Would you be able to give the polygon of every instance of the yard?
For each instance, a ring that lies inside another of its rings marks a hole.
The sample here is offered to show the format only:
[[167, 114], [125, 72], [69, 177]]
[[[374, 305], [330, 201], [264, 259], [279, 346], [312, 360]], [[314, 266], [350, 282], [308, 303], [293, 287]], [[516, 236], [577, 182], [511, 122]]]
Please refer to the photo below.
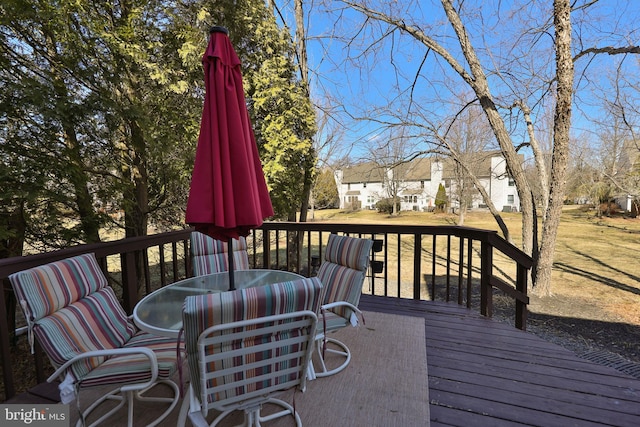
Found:
[[[621, 217], [596, 217], [595, 211], [576, 206], [567, 206], [563, 212], [556, 249], [551, 296], [542, 298], [531, 294], [530, 313], [527, 330], [551, 341], [560, 344], [585, 357], [598, 358], [610, 363], [631, 361], [640, 364], [640, 276], [637, 272], [638, 254], [640, 247], [640, 220]], [[456, 215], [413, 212], [402, 212], [397, 218], [367, 210], [355, 211], [324, 210], [315, 212], [315, 221], [437, 225], [456, 224]], [[488, 212], [468, 212], [464, 225], [478, 228], [498, 230], [496, 223]], [[521, 222], [519, 213], [502, 213], [503, 217], [517, 245], [521, 239]], [[495, 316], [500, 318], [502, 306], [496, 299]]]

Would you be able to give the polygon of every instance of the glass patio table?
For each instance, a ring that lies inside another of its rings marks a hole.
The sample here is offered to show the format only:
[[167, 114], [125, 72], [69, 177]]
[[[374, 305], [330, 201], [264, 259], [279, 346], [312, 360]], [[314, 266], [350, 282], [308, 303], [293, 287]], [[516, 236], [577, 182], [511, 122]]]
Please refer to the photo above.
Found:
[[[134, 322], [141, 330], [158, 335], [177, 338], [182, 325], [182, 308], [184, 299], [188, 296], [222, 292], [228, 291], [229, 283], [228, 271], [206, 275], [188, 278], [163, 287], [147, 295], [134, 307], [133, 316]], [[295, 273], [279, 270], [252, 269], [234, 271], [235, 289], [241, 289], [302, 279], [301, 275]]]

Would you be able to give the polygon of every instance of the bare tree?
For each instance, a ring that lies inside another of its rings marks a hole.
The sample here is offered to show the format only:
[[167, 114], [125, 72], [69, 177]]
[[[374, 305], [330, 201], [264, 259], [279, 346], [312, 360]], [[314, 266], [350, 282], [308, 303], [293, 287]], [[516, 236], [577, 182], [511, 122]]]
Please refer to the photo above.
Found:
[[[596, 127], [596, 134], [599, 141], [599, 175], [600, 179], [596, 188], [600, 189], [600, 202], [606, 202], [606, 210], [610, 208], [610, 201], [614, 198], [623, 199], [630, 198], [635, 204], [640, 197], [639, 174], [640, 141], [638, 137], [640, 122], [640, 101], [636, 95], [638, 87], [632, 80], [636, 76], [627, 76], [621, 75], [618, 67], [618, 74], [610, 76], [610, 87], [600, 89], [603, 106], [603, 118], [599, 120], [594, 120]], [[604, 96], [610, 92], [611, 87], [616, 96], [610, 97]]]
[[384, 178], [384, 194], [380, 195], [383, 198], [389, 199], [392, 205], [392, 215], [399, 215], [398, 208], [400, 204], [400, 193], [406, 188], [404, 179], [408, 162], [405, 160], [415, 151], [411, 145], [411, 140], [407, 137], [405, 128], [399, 127], [390, 128], [385, 134], [380, 135], [374, 140], [369, 141], [369, 152], [370, 160], [386, 172]]
[[485, 168], [491, 156], [487, 157], [487, 151], [491, 143], [491, 130], [482, 118], [482, 111], [477, 104], [473, 104], [458, 114], [449, 128], [447, 136], [442, 139], [443, 146], [447, 148], [444, 152], [455, 160], [454, 175], [456, 185], [452, 187], [454, 197], [458, 202], [458, 225], [463, 225], [466, 213], [480, 190], [481, 185], [477, 177], [485, 171], [481, 169]]
[[[429, 55], [436, 57], [436, 64], [442, 71], [452, 70], [474, 93], [507, 163], [508, 171], [515, 182], [521, 202], [523, 229], [523, 250], [533, 256], [536, 262], [533, 277], [536, 292], [545, 296], [551, 293], [551, 272], [557, 231], [565, 193], [574, 89], [574, 62], [603, 53], [611, 54], [640, 53], [638, 46], [615, 46], [593, 47], [580, 31], [578, 54], [572, 55], [572, 9], [568, 0], [555, 0], [551, 11], [546, 4], [532, 1], [518, 7], [531, 13], [520, 22], [522, 32], [513, 34], [515, 42], [510, 46], [503, 44], [492, 51], [488, 40], [475, 32], [485, 21], [494, 23], [493, 31], [516, 31], [501, 20], [503, 16], [491, 8], [492, 16], [484, 16], [480, 6], [475, 9], [466, 2], [440, 1], [452, 34], [436, 23], [414, 22], [412, 14], [403, 15], [404, 11], [420, 9], [419, 4], [401, 5], [396, 2], [381, 2], [377, 11], [367, 2], [342, 1], [366, 17], [365, 22], [354, 30], [359, 34], [366, 34], [371, 42], [354, 57], [362, 62], [366, 53], [375, 56], [387, 51], [373, 47], [390, 38], [392, 46], [403, 46], [395, 37], [408, 36], [426, 48], [423, 64]], [[545, 98], [554, 105], [553, 140], [550, 169], [547, 173], [548, 151], [541, 149], [535, 130], [533, 109], [529, 105], [543, 106]], [[529, 145], [533, 151], [539, 181], [533, 187], [517, 153], [522, 142], [513, 140], [514, 130], [518, 123], [526, 125]], [[543, 215], [542, 232], [538, 241], [536, 194], [535, 187], [542, 195], [547, 194]], [[407, 92], [412, 108], [418, 104], [412, 97], [419, 83], [425, 80], [419, 68]], [[574, 5], [574, 11], [587, 22], [589, 8], [598, 2], [588, 2]], [[394, 53], [398, 48], [389, 54], [392, 64], [398, 64]], [[587, 76], [588, 64], [580, 69], [581, 76]], [[407, 116], [414, 116], [415, 108], [408, 110]], [[448, 78], [438, 75], [432, 77], [443, 81]], [[540, 63], [544, 58], [550, 58], [548, 62]], [[515, 8], [511, 15], [518, 16]], [[540, 45], [540, 52], [533, 51]], [[454, 38], [458, 44], [450, 43]]]

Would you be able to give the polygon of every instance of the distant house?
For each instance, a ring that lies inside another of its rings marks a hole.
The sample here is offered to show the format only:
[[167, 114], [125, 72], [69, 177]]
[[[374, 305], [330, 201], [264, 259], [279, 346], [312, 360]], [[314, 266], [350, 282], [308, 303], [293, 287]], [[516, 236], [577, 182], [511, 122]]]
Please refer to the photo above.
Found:
[[[473, 188], [463, 196], [461, 191], [464, 181], [464, 174], [453, 160], [426, 157], [415, 159], [392, 168], [386, 168], [371, 162], [358, 164], [336, 171], [335, 177], [339, 195], [341, 209], [374, 209], [378, 201], [388, 198], [395, 192], [399, 198], [401, 210], [429, 211], [435, 207], [435, 199], [440, 183], [445, 187], [450, 207], [455, 209], [459, 207], [461, 197], [466, 197], [470, 208], [479, 208], [486, 207], [478, 191]], [[473, 165], [474, 173], [491, 198], [497, 209], [509, 211], [519, 211], [520, 203], [514, 182], [507, 173], [506, 162], [499, 152], [476, 153], [469, 163]]]

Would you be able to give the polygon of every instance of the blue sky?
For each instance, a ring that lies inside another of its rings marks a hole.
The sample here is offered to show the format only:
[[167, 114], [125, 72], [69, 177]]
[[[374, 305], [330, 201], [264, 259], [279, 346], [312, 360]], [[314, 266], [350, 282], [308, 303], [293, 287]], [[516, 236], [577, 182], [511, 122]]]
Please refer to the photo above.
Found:
[[[399, 116], [409, 112], [422, 115], [422, 119], [434, 123], [445, 120], [455, 111], [460, 98], [469, 99], [471, 91], [443, 60], [412, 38], [398, 31], [388, 34], [386, 24], [375, 23], [362, 28], [363, 15], [347, 8], [340, 2], [321, 2], [316, 0], [306, 4], [309, 58], [313, 92], [317, 99], [329, 98], [337, 105], [344, 106], [335, 113], [344, 125], [342, 139], [344, 147], [357, 146], [351, 156], [359, 157], [379, 137], [384, 137], [378, 124], [353, 120], [353, 117], [369, 116], [381, 120], [400, 120]], [[486, 71], [490, 73], [489, 79], [496, 102], [508, 105], [519, 97], [531, 107], [541, 138], [545, 138], [543, 114], [549, 114], [552, 103], [551, 95], [542, 96], [553, 74], [552, 28], [549, 19], [550, 2], [466, 1], [463, 20]], [[574, 12], [574, 49], [591, 46], [640, 44], [636, 27], [640, 17], [640, 2], [607, 0], [597, 3], [587, 14]], [[576, 64], [576, 85], [578, 89], [574, 111], [574, 137], [579, 138], [593, 138], [594, 125], [586, 119], [603, 115], [599, 109], [604, 99], [612, 93], [610, 79], [619, 64], [632, 76], [639, 75], [637, 58], [604, 56], [584, 58]], [[455, 35], [448, 23], [439, 1], [394, 1], [385, 9], [410, 25], [418, 26], [463, 62]], [[514, 110], [513, 120], [507, 120], [515, 143], [527, 140], [521, 116]], [[286, 16], [292, 6], [289, 0], [278, 3]], [[373, 47], [372, 40], [383, 40]]]

